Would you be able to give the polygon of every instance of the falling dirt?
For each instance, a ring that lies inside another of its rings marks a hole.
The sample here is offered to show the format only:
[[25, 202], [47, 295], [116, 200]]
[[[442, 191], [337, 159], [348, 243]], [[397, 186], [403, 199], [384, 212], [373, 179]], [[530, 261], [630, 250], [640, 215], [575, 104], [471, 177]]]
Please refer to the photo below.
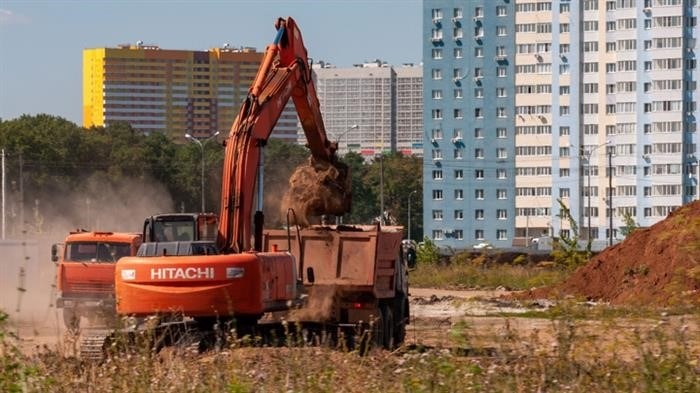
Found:
[[332, 314], [334, 302], [338, 293], [338, 288], [334, 285], [314, 285], [309, 292], [308, 300], [306, 304], [302, 309], [294, 310], [290, 313], [289, 320], [294, 321], [302, 321], [329, 320]]
[[537, 298], [571, 296], [619, 304], [662, 306], [685, 304], [700, 304], [700, 201], [696, 201], [674, 211], [664, 220], [648, 228], [636, 230], [621, 243], [607, 249], [595, 257], [588, 264], [578, 269], [569, 279], [554, 287], [536, 289], [522, 294], [523, 298]]
[[308, 227], [312, 216], [318, 216], [327, 214], [342, 215], [350, 210], [351, 194], [351, 181], [348, 169], [343, 163], [334, 164], [319, 162], [310, 157], [308, 162], [297, 167], [289, 181], [289, 188], [283, 198], [281, 206], [281, 213], [284, 218], [290, 208], [294, 210], [295, 216], [293, 223]]

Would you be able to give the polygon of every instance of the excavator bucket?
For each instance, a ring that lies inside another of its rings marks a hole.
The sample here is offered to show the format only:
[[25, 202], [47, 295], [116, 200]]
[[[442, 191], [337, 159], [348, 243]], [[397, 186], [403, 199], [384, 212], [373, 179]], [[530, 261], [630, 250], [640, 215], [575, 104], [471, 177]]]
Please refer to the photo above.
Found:
[[308, 225], [311, 217], [326, 215], [342, 215], [349, 212], [351, 207], [351, 179], [348, 166], [340, 162], [332, 163], [315, 160], [311, 157], [308, 162], [297, 167], [289, 181], [289, 188], [283, 199], [282, 208], [283, 216], [290, 209], [294, 210], [297, 224]]

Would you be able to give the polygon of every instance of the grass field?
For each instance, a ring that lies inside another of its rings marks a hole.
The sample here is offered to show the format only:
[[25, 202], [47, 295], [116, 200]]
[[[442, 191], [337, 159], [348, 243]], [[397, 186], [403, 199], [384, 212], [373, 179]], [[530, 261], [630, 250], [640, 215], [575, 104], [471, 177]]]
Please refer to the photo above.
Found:
[[[447, 332], [448, 340], [436, 345], [421, 345], [421, 330], [408, 333], [419, 338], [394, 351], [374, 350], [365, 355], [345, 349], [321, 346], [289, 345], [273, 348], [251, 347], [233, 339], [224, 350], [199, 354], [183, 350], [169, 349], [154, 353], [143, 347], [127, 353], [121, 352], [103, 362], [88, 362], [75, 357], [74, 341], [69, 336], [56, 347], [39, 348], [31, 353], [21, 350], [4, 313], [0, 320], [0, 392], [385, 392], [700, 392], [700, 311], [692, 308], [670, 310], [599, 306], [573, 303], [559, 304], [546, 310], [534, 309], [517, 314], [486, 316], [453, 315], [450, 321], [414, 321], [410, 329], [429, 325]], [[422, 266], [411, 273], [411, 285], [484, 289], [501, 287], [520, 289], [550, 284], [562, 280], [568, 273], [556, 269], [515, 266], [465, 266]], [[536, 326], [524, 331], [520, 326]]]

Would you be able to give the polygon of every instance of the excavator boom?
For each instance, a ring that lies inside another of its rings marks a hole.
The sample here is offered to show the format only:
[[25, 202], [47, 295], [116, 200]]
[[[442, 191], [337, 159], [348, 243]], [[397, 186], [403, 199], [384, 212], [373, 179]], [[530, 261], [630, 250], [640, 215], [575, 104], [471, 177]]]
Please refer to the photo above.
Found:
[[[299, 28], [290, 16], [286, 19], [279, 18], [275, 24], [277, 34], [273, 43], [267, 46], [265, 54], [253, 84], [233, 124], [227, 139], [222, 186], [218, 247], [226, 253], [231, 252], [237, 253], [250, 250], [251, 224], [255, 188], [261, 151], [288, 101], [292, 98], [305, 133], [314, 162], [336, 165], [337, 143], [331, 143], [327, 137], [307, 55]], [[349, 190], [342, 189], [347, 182], [347, 170], [335, 171], [341, 179], [334, 179], [334, 183], [341, 186], [339, 191], [343, 198], [349, 198]], [[330, 211], [325, 213], [341, 214], [347, 211]], [[349, 202], [342, 204], [342, 209], [349, 209]]]

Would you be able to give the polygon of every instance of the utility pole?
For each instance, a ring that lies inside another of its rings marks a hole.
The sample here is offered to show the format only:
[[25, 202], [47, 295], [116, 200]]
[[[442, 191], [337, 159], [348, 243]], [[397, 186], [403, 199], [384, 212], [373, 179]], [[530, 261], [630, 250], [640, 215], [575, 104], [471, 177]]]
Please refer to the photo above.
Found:
[[612, 148], [608, 146], [607, 150], [608, 156], [608, 191], [609, 213], [609, 246], [613, 246], [613, 200], [612, 177]]
[[416, 193], [416, 190], [414, 190], [409, 193], [408, 197], [408, 201], [407, 228], [408, 226], [407, 233], [407, 237], [410, 241], [411, 239], [411, 196]]
[[1, 231], [2, 239], [5, 240], [6, 220], [6, 181], [5, 158], [5, 149], [3, 148], [0, 153], [1, 159], [2, 183], [2, 226]]
[[385, 225], [384, 206], [384, 178], [383, 155], [383, 150], [379, 157], [380, 159], [380, 221], [381, 225]]

